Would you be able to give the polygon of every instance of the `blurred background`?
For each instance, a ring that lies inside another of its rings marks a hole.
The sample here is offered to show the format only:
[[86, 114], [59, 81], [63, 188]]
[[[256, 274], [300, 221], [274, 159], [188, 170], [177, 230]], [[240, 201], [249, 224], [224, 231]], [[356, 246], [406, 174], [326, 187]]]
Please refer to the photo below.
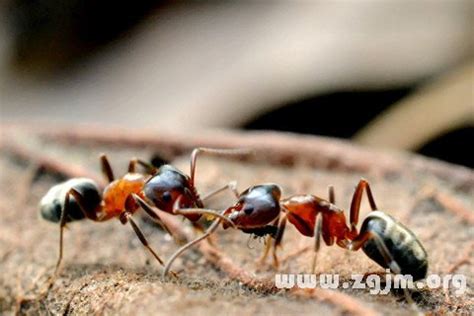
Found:
[[0, 3], [0, 119], [2, 123], [31, 121], [43, 124], [83, 123], [174, 131], [197, 131], [204, 128], [267, 129], [347, 138], [367, 146], [409, 150], [474, 168], [474, 120], [474, 0], [380, 1], [249, 1], [197, 2], [179, 1], [5, 0]]

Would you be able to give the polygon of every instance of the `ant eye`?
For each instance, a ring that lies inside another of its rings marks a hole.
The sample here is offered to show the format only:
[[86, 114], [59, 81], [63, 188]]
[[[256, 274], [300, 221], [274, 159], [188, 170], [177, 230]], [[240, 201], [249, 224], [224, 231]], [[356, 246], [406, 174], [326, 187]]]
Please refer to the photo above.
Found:
[[168, 191], [164, 192], [162, 195], [162, 199], [164, 202], [168, 202], [171, 201], [171, 193]]
[[248, 205], [243, 209], [245, 210], [243, 210], [246, 215], [250, 215], [254, 210], [254, 207], [252, 205]]

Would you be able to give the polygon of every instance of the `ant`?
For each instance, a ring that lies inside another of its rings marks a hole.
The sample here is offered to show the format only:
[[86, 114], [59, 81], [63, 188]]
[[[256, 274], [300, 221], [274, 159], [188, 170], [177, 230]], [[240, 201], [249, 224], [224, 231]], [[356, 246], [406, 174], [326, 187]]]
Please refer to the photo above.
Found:
[[[270, 251], [270, 239], [274, 238], [273, 249], [273, 265], [278, 268], [278, 261], [276, 250], [282, 240], [287, 221], [293, 224], [302, 235], [315, 238], [314, 253], [312, 268], [313, 274], [315, 269], [317, 253], [320, 248], [320, 242], [321, 236], [327, 246], [335, 244], [342, 248], [353, 251], [362, 249], [368, 257], [384, 268], [389, 268], [393, 273], [411, 275], [414, 281], [422, 279], [426, 277], [428, 265], [427, 254], [421, 243], [409, 229], [384, 212], [378, 209], [375, 203], [369, 183], [362, 178], [358, 184], [353, 195], [349, 217], [350, 227], [346, 223], [346, 217], [343, 210], [335, 205], [334, 187], [329, 186], [329, 200], [312, 195], [295, 195], [285, 199], [281, 199], [281, 188], [275, 184], [265, 184], [252, 186], [240, 194], [236, 203], [220, 213], [232, 222], [235, 227], [245, 233], [261, 236], [268, 236], [266, 248], [260, 260], [262, 264]], [[164, 269], [163, 276], [167, 273], [175, 259], [187, 249], [208, 236], [218, 228], [221, 218], [217, 218], [203, 235], [183, 246], [171, 256]], [[361, 202], [364, 191], [366, 192], [372, 211], [364, 220], [359, 231], [357, 227]], [[223, 222], [224, 230], [232, 225], [227, 222]]]
[[[237, 194], [234, 181], [212, 192], [201, 199], [194, 184], [197, 155], [203, 153], [222, 155], [235, 155], [246, 154], [250, 151], [239, 149], [225, 149], [197, 148], [192, 151], [190, 166], [191, 171], [189, 176], [167, 163], [158, 168], [144, 161], [135, 158], [129, 161], [128, 171], [123, 177], [115, 179], [113, 171], [106, 155], [100, 155], [101, 169], [109, 183], [102, 193], [94, 180], [86, 178], [74, 178], [54, 186], [45, 194], [40, 203], [40, 214], [46, 220], [60, 224], [59, 252], [54, 274], [54, 278], [57, 274], [63, 257], [63, 230], [67, 223], [87, 219], [97, 222], [103, 222], [117, 217], [123, 225], [129, 223], [143, 245], [161, 265], [164, 265], [163, 261], [149, 244], [147, 240], [132, 216], [141, 207], [153, 220], [161, 225], [168, 233], [174, 237], [153, 207], [174, 215], [183, 215], [194, 223], [199, 220], [202, 215], [209, 215], [226, 221], [228, 225], [235, 226], [232, 222], [224, 216], [212, 210], [204, 209], [203, 201], [226, 189], [230, 189]], [[146, 170], [146, 174], [136, 172], [137, 165], [141, 165]], [[149, 175], [148, 180], [145, 175]]]

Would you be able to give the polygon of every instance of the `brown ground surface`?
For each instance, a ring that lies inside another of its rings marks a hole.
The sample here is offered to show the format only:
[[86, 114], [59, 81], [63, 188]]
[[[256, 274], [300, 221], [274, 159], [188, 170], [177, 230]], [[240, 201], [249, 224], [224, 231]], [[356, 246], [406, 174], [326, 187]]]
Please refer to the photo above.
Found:
[[[81, 129], [64, 133], [25, 132], [21, 127], [4, 127], [0, 160], [0, 314], [129, 314], [144, 315], [167, 314], [314, 314], [404, 314], [410, 311], [401, 293], [391, 292], [387, 295], [370, 295], [368, 291], [346, 289], [306, 291], [275, 290], [270, 284], [274, 273], [270, 265], [257, 269], [255, 262], [262, 250], [264, 244], [237, 231], [219, 230], [216, 240], [218, 251], [204, 243], [198, 249], [188, 252], [175, 262], [174, 270], [179, 272], [179, 280], [162, 282], [160, 268], [144, 250], [130, 229], [116, 221], [98, 224], [86, 221], [70, 225], [65, 235], [66, 250], [61, 274], [54, 286], [44, 297], [37, 297], [54, 266], [57, 254], [58, 228], [38, 218], [37, 205], [40, 198], [57, 179], [49, 173], [44, 173], [30, 188], [28, 179], [35, 163], [53, 163], [53, 168], [67, 175], [87, 173], [99, 176], [98, 153], [107, 152], [117, 174], [125, 171], [129, 158], [135, 156], [147, 158], [155, 151], [170, 157], [179, 168], [188, 172], [188, 149], [198, 145], [252, 147], [258, 149], [255, 157], [244, 161], [209, 158], [198, 160], [197, 185], [202, 193], [236, 179], [240, 190], [257, 183], [275, 182], [281, 185], [285, 195], [307, 192], [326, 197], [328, 184], [336, 187], [337, 204], [348, 209], [353, 188], [362, 176], [370, 181], [378, 205], [412, 229], [423, 243], [429, 254], [429, 273], [461, 273], [467, 276], [468, 292], [457, 297], [452, 290], [424, 289], [413, 294], [419, 308], [427, 313], [473, 313], [473, 240], [474, 176], [471, 170], [406, 154], [371, 152], [335, 140], [277, 134], [246, 134], [222, 133], [195, 136], [101, 131], [94, 129]], [[348, 252], [337, 248], [322, 246], [316, 273], [339, 273], [342, 281], [350, 281], [350, 273], [383, 272], [361, 252]], [[302, 273], [310, 269], [311, 251], [296, 252], [312, 244], [312, 239], [301, 237], [289, 224], [280, 255], [283, 262], [279, 272]], [[165, 259], [178, 248], [164, 232], [144, 219], [139, 222], [151, 243]], [[233, 202], [230, 193], [209, 201], [208, 206], [218, 208]], [[364, 201], [362, 215], [367, 214], [368, 206]], [[183, 228], [189, 223], [180, 221]]]

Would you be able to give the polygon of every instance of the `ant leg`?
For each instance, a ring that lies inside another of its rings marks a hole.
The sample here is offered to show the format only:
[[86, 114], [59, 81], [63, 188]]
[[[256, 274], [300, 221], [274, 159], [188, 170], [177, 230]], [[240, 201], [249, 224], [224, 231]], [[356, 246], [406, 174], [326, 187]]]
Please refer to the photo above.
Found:
[[361, 179], [358, 184], [353, 195], [350, 210], [350, 219], [351, 227], [352, 231], [355, 231], [358, 222], [360, 206], [363, 193], [365, 188], [371, 209], [374, 211], [378, 209], [375, 202], [369, 183], [365, 179]]
[[264, 264], [265, 260], [267, 257], [271, 247], [271, 236], [267, 236], [265, 242], [265, 248], [263, 253], [260, 258], [257, 262], [257, 265], [260, 266]]
[[279, 221], [278, 228], [273, 245], [272, 251], [273, 261], [273, 266], [277, 269], [279, 265], [279, 263], [276, 251], [278, 246], [282, 245], [281, 244], [286, 226], [287, 219], [287, 215], [285, 213], [280, 219]]
[[63, 208], [61, 213], [60, 222], [59, 247], [59, 252], [58, 257], [53, 275], [48, 286], [48, 289], [52, 287], [54, 280], [57, 277], [62, 260], [63, 256], [63, 242], [64, 228], [67, 222], [67, 218], [69, 214], [70, 196], [72, 195], [77, 203], [84, 216], [89, 219], [95, 221], [99, 221], [95, 212], [95, 210], [90, 210], [86, 208], [83, 196], [77, 191], [73, 187], [66, 193]]
[[155, 211], [154, 211], [152, 206], [151, 206], [144, 200], [139, 196], [135, 194], [132, 194], [132, 196], [135, 201], [145, 212], [152, 220], [163, 228], [173, 239], [177, 244], [181, 243], [179, 238], [173, 234], [173, 232], [169, 229], [165, 223]]
[[[217, 217], [222, 219], [223, 220], [233, 228], [235, 228], [235, 224], [223, 214], [226, 212], [220, 213], [214, 210], [202, 208], [180, 208], [179, 205], [181, 204], [182, 196], [181, 194], [176, 200], [173, 206], [172, 212], [173, 214], [186, 216], [187, 215], [209, 215], [212, 217]], [[193, 222], [193, 226], [199, 230], [201, 230], [199, 225], [195, 222]]]
[[367, 240], [372, 239], [376, 245], [377, 249], [384, 259], [384, 260], [391, 271], [397, 274], [401, 273], [400, 267], [391, 254], [382, 238], [381, 238], [379, 234], [373, 231], [367, 231], [360, 234], [352, 241], [346, 244], [345, 248], [350, 250], [355, 251], [359, 250], [367, 241]]
[[130, 160], [128, 167], [128, 173], [136, 173], [136, 170], [137, 160], [138, 159], [134, 158]]
[[152, 175], [156, 174], [158, 170], [155, 166], [150, 163], [147, 162], [140, 159], [136, 159], [137, 163], [145, 169], [146, 169], [148, 174]]
[[201, 198], [202, 203], [203, 202], [208, 199], [228, 189], [232, 191], [232, 192], [236, 197], [237, 198], [239, 197], [239, 193], [237, 190], [237, 183], [236, 181], [232, 181], [230, 182], [224, 186], [208, 193]]
[[182, 208], [180, 209], [174, 209], [173, 212], [174, 214], [183, 215], [194, 215], [192, 214], [208, 215], [219, 218], [224, 221], [230, 226], [233, 228], [236, 228], [234, 223], [227, 217], [222, 213], [218, 212], [214, 210], [201, 208]]
[[146, 213], [148, 215], [158, 224], [166, 231], [171, 234], [170, 230], [168, 228], [159, 216], [148, 203], [139, 196], [137, 194], [131, 193], [132, 196], [135, 201]]
[[[390, 270], [396, 274], [401, 274], [401, 270], [398, 264], [391, 255], [386, 246], [383, 240], [377, 233], [373, 233], [374, 240], [378, 250], [383, 256], [386, 263], [390, 268]], [[419, 310], [410, 293], [408, 288], [404, 287], [403, 290], [405, 298], [409, 305], [417, 314], [421, 314]]]
[[[401, 269], [399, 265], [393, 257], [387, 247], [381, 236], [377, 233], [373, 231], [369, 231], [360, 235], [354, 240], [348, 244], [348, 249], [355, 251], [361, 248], [368, 239], [372, 239], [376, 245], [377, 249], [384, 259], [385, 262], [392, 272], [396, 274], [401, 274]], [[407, 288], [403, 288], [405, 298], [410, 306], [414, 311], [418, 313], [419, 311], [417, 306], [413, 300]]]
[[113, 171], [106, 155], [105, 154], [101, 154], [100, 157], [101, 168], [102, 172], [105, 176], [109, 183], [110, 182], [114, 181], [114, 176]]
[[83, 196], [79, 192], [72, 188], [66, 193], [63, 211], [61, 212], [60, 223], [60, 227], [59, 250], [59, 254], [55, 269], [55, 275], [57, 274], [60, 264], [62, 260], [63, 252], [63, 235], [64, 227], [66, 226], [67, 218], [69, 214], [69, 208], [70, 196], [72, 195], [78, 204], [80, 209], [86, 218], [96, 221], [98, 221], [95, 211], [91, 211], [84, 207], [85, 204]]
[[165, 278], [173, 263], [182, 253], [196, 244], [205, 239], [209, 237], [218, 227], [221, 221], [221, 218], [217, 218], [209, 227], [204, 234], [193, 240], [184, 245], [175, 252], [170, 258], [166, 264], [164, 269], [163, 272], [162, 277]]
[[[257, 261], [257, 265], [259, 266], [263, 265], [266, 259], [271, 248], [272, 242], [272, 236], [270, 235], [268, 235], [265, 241], [265, 248], [262, 254], [258, 260]], [[278, 226], [280, 220], [279, 216], [277, 219], [273, 221], [270, 225], [274, 226]], [[277, 233], [278, 235], [278, 231], [277, 229]]]
[[[315, 272], [316, 264], [317, 260], [317, 256], [320, 248], [320, 244], [322, 228], [322, 216], [317, 216], [319, 215], [317, 212], [316, 217], [316, 221], [314, 233], [315, 240], [314, 249], [314, 253], [311, 272], [313, 275]], [[335, 195], [332, 195], [333, 199]], [[330, 199], [331, 199], [331, 193], [330, 195]]]
[[219, 156], [242, 155], [248, 155], [254, 153], [254, 151], [249, 149], [222, 149], [208, 148], [200, 147], [194, 149], [191, 154], [190, 163], [190, 185], [194, 187], [195, 172], [196, 166], [196, 162], [198, 154], [203, 153], [211, 154]]
[[[145, 248], [149, 249], [148, 250], [154, 257], [162, 266], [164, 265], [163, 261], [157, 254], [149, 244], [146, 238], [135, 221], [134, 220], [130, 211], [127, 210], [120, 215], [120, 219], [121, 223], [125, 225], [128, 221], [139, 239]], [[132, 198], [131, 195], [126, 199]]]
[[[320, 213], [316, 213], [315, 223], [314, 230], [314, 236], [315, 240], [314, 249], [314, 253], [312, 262], [311, 273], [314, 274], [315, 272], [316, 267], [317, 257], [320, 247], [322, 230], [322, 220], [323, 220], [322, 216], [318, 216], [319, 214]], [[335, 193], [334, 188], [332, 185], [328, 186], [328, 197], [329, 201], [331, 204], [335, 204]]]
[[335, 193], [334, 188], [331, 184], [329, 187], [328, 185], [328, 193], [329, 201], [331, 204], [335, 204]]
[[134, 158], [130, 160], [128, 168], [128, 172], [131, 173], [135, 173], [136, 171], [136, 166], [139, 165], [143, 167], [146, 171], [146, 173], [152, 175], [156, 173], [158, 169], [151, 164], [142, 160], [137, 158]]
[[59, 245], [59, 252], [58, 257], [55, 268], [54, 274], [53, 274], [56, 279], [63, 256], [63, 238], [64, 228], [66, 225], [67, 218], [69, 211], [69, 209], [70, 193], [68, 192], [65, 197], [64, 206], [62, 213], [61, 211], [60, 224]]

